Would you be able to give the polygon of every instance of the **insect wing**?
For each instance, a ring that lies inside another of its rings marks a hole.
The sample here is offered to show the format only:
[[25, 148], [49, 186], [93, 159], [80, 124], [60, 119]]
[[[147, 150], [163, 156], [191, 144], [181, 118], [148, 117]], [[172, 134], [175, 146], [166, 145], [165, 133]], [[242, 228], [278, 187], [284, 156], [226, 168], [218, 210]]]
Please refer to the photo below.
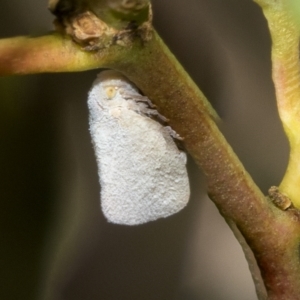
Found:
[[187, 204], [190, 194], [188, 177], [186, 169], [186, 154], [179, 150], [172, 138], [168, 129], [149, 117], [139, 114], [128, 107], [125, 99], [119, 99], [116, 107], [112, 106], [107, 110], [98, 110], [102, 117], [90, 119], [90, 129], [97, 159], [101, 189], [101, 204], [104, 215], [110, 222], [119, 224], [134, 225], [144, 223], [174, 214], [180, 210]]

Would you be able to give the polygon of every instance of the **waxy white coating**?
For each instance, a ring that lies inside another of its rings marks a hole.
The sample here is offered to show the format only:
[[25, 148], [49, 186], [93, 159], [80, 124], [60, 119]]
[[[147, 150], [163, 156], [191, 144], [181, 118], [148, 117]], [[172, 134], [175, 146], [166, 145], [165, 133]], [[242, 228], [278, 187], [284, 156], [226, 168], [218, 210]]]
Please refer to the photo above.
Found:
[[159, 115], [148, 98], [141, 95], [133, 84], [121, 74], [115, 71], [103, 71], [97, 77], [89, 93], [88, 100], [90, 131], [97, 161], [101, 188], [101, 204], [103, 213], [109, 222], [120, 224], [135, 225], [166, 217], [178, 212], [187, 204], [190, 194], [189, 182], [186, 167], [186, 154], [179, 150], [172, 137], [177, 134], [169, 127], [165, 127], [148, 116], [153, 115]]

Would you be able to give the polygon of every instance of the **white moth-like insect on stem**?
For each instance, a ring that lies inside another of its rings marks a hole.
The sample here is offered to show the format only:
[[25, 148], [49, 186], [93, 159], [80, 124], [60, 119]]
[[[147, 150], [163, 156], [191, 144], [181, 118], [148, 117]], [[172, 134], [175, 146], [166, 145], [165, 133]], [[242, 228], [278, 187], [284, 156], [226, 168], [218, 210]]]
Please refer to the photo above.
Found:
[[187, 156], [185, 152], [179, 150], [173, 138], [180, 138], [178, 134], [169, 127], [163, 125], [150, 117], [155, 116], [163, 121], [167, 120], [157, 112], [149, 99], [141, 95], [135, 85], [117, 71], [102, 71], [95, 81], [89, 93], [88, 99], [90, 131], [97, 161], [101, 190], [101, 204], [103, 213], [109, 222], [118, 224], [135, 225], [169, 216], [181, 210], [187, 204], [190, 194], [189, 182], [186, 167]]

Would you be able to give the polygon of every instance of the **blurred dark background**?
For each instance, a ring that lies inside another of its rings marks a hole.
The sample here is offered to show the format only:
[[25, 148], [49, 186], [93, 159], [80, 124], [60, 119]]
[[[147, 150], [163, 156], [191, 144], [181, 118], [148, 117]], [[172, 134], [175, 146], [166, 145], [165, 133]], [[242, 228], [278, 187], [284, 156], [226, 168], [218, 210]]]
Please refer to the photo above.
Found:
[[[253, 300], [257, 299], [246, 261], [239, 245], [215, 207], [205, 194], [205, 180], [190, 158], [188, 163], [192, 194], [189, 205], [181, 212], [166, 219], [135, 227], [120, 226], [106, 223], [99, 206], [99, 187], [95, 160], [88, 131], [87, 93], [98, 70], [78, 73], [47, 74], [0, 78], [0, 200], [0, 299], [77, 300]], [[224, 134], [259, 187], [266, 193], [270, 186], [278, 184], [284, 172], [288, 157], [288, 146], [278, 118], [271, 76], [270, 51], [270, 39], [266, 22], [259, 7], [252, 0], [175, 0], [169, 1], [153, 0], [154, 22], [157, 30], [217, 110], [223, 121], [220, 126]], [[47, 0], [1, 0], [0, 13], [0, 34], [2, 38], [19, 35], [41, 34], [51, 30], [53, 17], [47, 10]]]

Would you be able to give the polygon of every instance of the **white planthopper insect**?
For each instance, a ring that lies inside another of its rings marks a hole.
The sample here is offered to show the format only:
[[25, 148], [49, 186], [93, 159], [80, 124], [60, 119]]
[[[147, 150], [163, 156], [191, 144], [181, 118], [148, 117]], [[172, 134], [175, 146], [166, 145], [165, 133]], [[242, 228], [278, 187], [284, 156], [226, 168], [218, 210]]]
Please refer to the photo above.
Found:
[[178, 134], [169, 127], [166, 127], [150, 117], [155, 116], [163, 120], [167, 120], [157, 112], [149, 99], [141, 95], [136, 87], [120, 73], [112, 70], [100, 72], [89, 93], [88, 99], [90, 131], [93, 143], [98, 166], [98, 170], [101, 188], [101, 204], [103, 213], [109, 222], [120, 224], [133, 225], [141, 224], [177, 213], [187, 204], [190, 194], [189, 182], [186, 167], [187, 156], [184, 152], [179, 150], [172, 137], [181, 139]]

